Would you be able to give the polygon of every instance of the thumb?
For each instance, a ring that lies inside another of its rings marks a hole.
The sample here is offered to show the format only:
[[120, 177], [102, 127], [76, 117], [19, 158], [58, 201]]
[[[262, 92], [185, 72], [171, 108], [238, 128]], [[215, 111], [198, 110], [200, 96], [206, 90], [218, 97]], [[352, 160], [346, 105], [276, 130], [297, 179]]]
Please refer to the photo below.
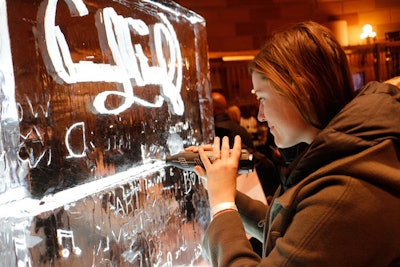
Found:
[[202, 182], [206, 190], [208, 190], [207, 183], [207, 179], [206, 172], [203, 168], [199, 166], [195, 166], [194, 168], [194, 172], [198, 175]]

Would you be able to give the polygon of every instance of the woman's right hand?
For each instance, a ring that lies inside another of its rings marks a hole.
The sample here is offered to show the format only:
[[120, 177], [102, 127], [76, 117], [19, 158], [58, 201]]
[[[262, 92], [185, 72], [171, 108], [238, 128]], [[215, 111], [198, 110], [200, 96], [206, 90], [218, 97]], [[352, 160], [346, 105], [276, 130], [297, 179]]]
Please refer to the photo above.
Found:
[[[194, 171], [201, 180], [203, 185], [206, 190], [208, 190], [208, 186], [207, 179], [206, 171], [199, 165], [198, 165], [194, 167]], [[184, 149], [185, 152], [190, 152], [199, 153], [199, 146], [190, 146]], [[208, 145], [202, 145], [203, 150], [206, 151], [211, 151], [213, 150], [213, 146], [210, 144], [206, 144]], [[214, 142], [215, 144], [215, 139]]]
[[236, 184], [237, 172], [239, 164], [239, 160], [241, 155], [241, 139], [239, 135], [235, 137], [234, 145], [232, 149], [230, 149], [229, 142], [229, 138], [225, 136], [222, 141], [222, 145], [220, 145], [220, 137], [215, 137], [213, 148], [213, 156], [216, 160], [210, 160], [204, 151], [210, 147], [199, 146], [198, 151], [204, 166], [204, 169], [200, 166], [196, 166], [194, 170], [199, 177], [206, 177], [207, 181], [208, 194], [211, 207], [223, 202], [234, 202], [236, 193]]

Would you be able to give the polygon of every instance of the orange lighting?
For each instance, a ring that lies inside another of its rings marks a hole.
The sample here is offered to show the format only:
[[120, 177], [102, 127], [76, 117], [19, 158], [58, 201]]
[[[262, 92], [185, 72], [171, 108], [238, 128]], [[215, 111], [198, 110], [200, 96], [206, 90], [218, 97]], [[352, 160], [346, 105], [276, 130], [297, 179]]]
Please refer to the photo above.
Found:
[[222, 57], [222, 60], [225, 61], [249, 61], [254, 59], [254, 56], [248, 55], [244, 55], [242, 56], [226, 56]]
[[375, 38], [376, 36], [376, 32], [374, 32], [372, 26], [369, 24], [365, 24], [362, 29], [362, 33], [360, 35], [360, 39]]
[[235, 61], [252, 60], [254, 57], [259, 51], [257, 50], [245, 50], [241, 51], [218, 51], [220, 52], [214, 51], [209, 51], [209, 58], [212, 59], [221, 59], [224, 61]]

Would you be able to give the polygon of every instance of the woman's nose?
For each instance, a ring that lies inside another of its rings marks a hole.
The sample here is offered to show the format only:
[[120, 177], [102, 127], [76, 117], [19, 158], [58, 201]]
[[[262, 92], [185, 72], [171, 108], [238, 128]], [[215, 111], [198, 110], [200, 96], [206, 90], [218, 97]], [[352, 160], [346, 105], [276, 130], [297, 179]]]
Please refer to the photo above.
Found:
[[262, 104], [260, 102], [258, 114], [258, 119], [260, 122], [264, 122], [265, 121], [265, 117]]

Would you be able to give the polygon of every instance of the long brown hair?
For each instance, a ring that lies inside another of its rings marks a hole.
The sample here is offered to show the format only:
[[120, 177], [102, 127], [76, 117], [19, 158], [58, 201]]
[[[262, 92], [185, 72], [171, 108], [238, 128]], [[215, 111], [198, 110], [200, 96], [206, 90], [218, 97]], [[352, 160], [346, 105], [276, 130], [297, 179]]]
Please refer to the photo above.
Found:
[[307, 122], [320, 129], [324, 128], [335, 115], [353, 98], [354, 90], [351, 74], [346, 54], [329, 29], [315, 22], [304, 22], [295, 25], [288, 29], [276, 34], [268, 41], [250, 64], [249, 69], [251, 73], [255, 71], [270, 79], [278, 89], [280, 93], [288, 97], [297, 107]]

